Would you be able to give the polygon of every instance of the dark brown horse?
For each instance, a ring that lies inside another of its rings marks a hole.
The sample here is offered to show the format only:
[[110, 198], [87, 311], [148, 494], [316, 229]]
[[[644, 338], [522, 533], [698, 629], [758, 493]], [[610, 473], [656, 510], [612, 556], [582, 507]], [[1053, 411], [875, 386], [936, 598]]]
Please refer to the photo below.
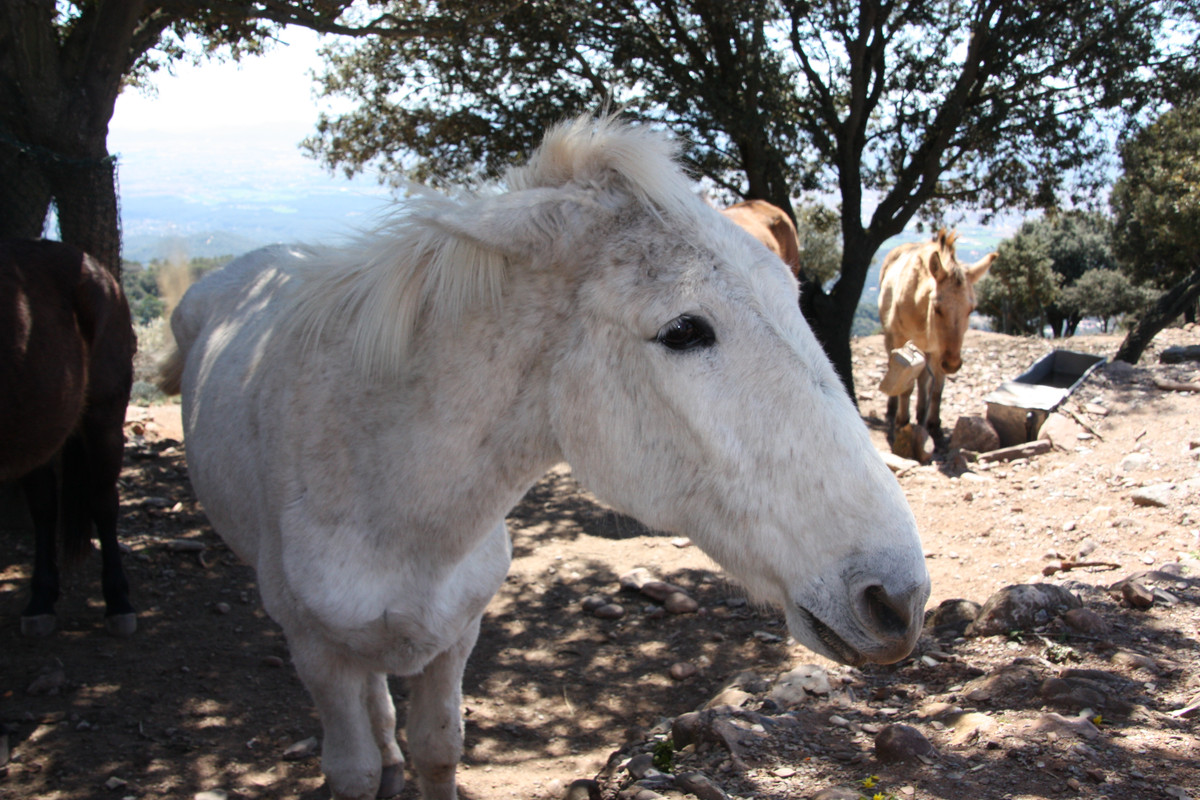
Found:
[[77, 561], [89, 551], [93, 530], [100, 543], [106, 628], [115, 635], [131, 635], [137, 626], [117, 542], [118, 484], [124, 448], [123, 424], [132, 384], [132, 360], [136, 345], [128, 304], [116, 279], [96, 259], [58, 242], [0, 241], [0, 482], [17, 481], [23, 491], [37, 536], [31, 600], [22, 614], [21, 628], [24, 635], [46, 635], [55, 628], [54, 606], [59, 594], [57, 543], [60, 530], [65, 562]]

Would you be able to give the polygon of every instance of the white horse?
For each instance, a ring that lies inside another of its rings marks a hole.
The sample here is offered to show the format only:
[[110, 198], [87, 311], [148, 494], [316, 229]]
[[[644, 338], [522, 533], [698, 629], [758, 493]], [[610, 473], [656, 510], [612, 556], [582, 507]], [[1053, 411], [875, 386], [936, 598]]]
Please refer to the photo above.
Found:
[[485, 607], [504, 579], [512, 554], [504, 516], [548, 467], [564, 459], [599, 497], [657, 529], [688, 535], [760, 599], [783, 606], [792, 635], [814, 650], [845, 663], [893, 662], [909, 654], [919, 633], [930, 584], [911, 510], [795, 303], [796, 283], [781, 261], [696, 197], [668, 139], [645, 128], [586, 117], [553, 129], [526, 165], [507, 174], [502, 192], [456, 198], [421, 196], [396, 220], [347, 250], [275, 247], [249, 254], [199, 282], [187, 293], [172, 319], [180, 353], [162, 375], [165, 388], [181, 386], [190, 477], [214, 527], [257, 572], [265, 607], [286, 633], [295, 667], [317, 704], [324, 731], [322, 766], [334, 798], [386, 797], [402, 788], [404, 760], [395, 737], [395, 713], [385, 674], [411, 678], [408, 744], [423, 798], [453, 798], [462, 743], [461, 680]]

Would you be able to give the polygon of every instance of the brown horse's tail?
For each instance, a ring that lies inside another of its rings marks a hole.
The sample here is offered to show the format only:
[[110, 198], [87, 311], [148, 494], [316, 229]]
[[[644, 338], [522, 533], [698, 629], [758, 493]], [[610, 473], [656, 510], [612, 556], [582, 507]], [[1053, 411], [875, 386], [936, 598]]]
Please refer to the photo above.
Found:
[[165, 394], [169, 396], [179, 395], [182, 390], [182, 378], [184, 367], [184, 354], [177, 344], [172, 349], [168, 356], [159, 363], [155, 382], [159, 389]]

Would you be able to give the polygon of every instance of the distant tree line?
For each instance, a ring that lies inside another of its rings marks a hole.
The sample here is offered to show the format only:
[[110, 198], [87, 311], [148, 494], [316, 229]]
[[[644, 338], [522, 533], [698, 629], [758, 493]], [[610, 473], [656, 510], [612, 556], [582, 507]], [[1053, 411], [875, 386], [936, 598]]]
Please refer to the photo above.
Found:
[[163, 287], [166, 271], [182, 267], [186, 270], [185, 285], [195, 281], [204, 274], [229, 262], [234, 256], [227, 255], [215, 257], [195, 257], [185, 263], [173, 260], [154, 259], [146, 264], [135, 261], [123, 261], [121, 279], [134, 321], [137, 325], [147, 325], [162, 317], [167, 309], [168, 299]]

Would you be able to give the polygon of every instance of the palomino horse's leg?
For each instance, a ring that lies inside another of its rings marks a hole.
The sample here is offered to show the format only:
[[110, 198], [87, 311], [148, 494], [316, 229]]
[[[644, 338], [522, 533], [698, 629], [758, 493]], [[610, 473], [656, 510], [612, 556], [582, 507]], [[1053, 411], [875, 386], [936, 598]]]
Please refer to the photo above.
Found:
[[476, 617], [458, 643], [438, 656], [419, 674], [410, 679], [410, 699], [408, 716], [407, 735], [412, 761], [417, 773], [423, 800], [456, 800], [455, 770], [462, 754], [463, 730], [461, 711], [461, 686], [465, 664], [478, 636], [480, 617]]
[[369, 800], [375, 797], [380, 784], [382, 762], [366, 701], [375, 676], [356, 663], [342, 658], [337, 648], [328, 645], [319, 635], [294, 628], [286, 631], [297, 672], [314, 700], [322, 725], [323, 736], [321, 766], [334, 800]]
[[31, 586], [31, 599], [21, 615], [21, 633], [26, 636], [46, 636], [53, 632], [56, 626], [54, 607], [59, 595], [59, 582], [56, 549], [58, 510], [57, 476], [52, 462], [36, 469], [21, 479], [21, 486], [33, 525], [35, 537], [35, 556]]
[[368, 677], [367, 707], [376, 742], [381, 754], [381, 777], [376, 797], [385, 798], [392, 797], [400, 793], [405, 786], [404, 771], [404, 759], [396, 739], [396, 712], [385, 674], [379, 673]]
[[926, 428], [938, 448], [941, 448], [944, 442], [940, 417], [940, 407], [947, 374], [935, 368], [930, 375], [930, 382]]
[[[928, 429], [928, 421], [930, 405], [930, 391], [933, 375], [928, 365], [918, 376], [916, 383], [917, 403], [914, 423]], [[930, 363], [927, 358], [927, 364]]]
[[129, 598], [129, 584], [121, 562], [121, 554], [117, 534], [119, 511], [118, 481], [123, 458], [124, 440], [121, 432], [124, 409], [108, 413], [89, 410], [84, 420], [83, 431], [86, 442], [86, 484], [88, 516], [95, 527], [101, 548], [102, 570], [102, 589], [106, 605], [105, 626], [109, 633], [116, 636], [129, 636], [135, 632], [137, 625], [136, 614]]

